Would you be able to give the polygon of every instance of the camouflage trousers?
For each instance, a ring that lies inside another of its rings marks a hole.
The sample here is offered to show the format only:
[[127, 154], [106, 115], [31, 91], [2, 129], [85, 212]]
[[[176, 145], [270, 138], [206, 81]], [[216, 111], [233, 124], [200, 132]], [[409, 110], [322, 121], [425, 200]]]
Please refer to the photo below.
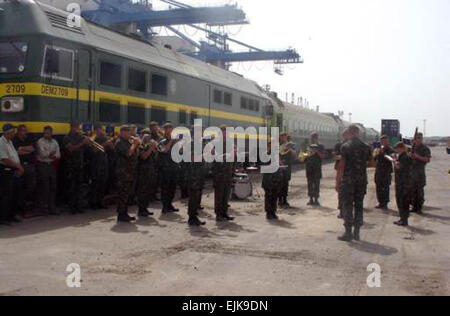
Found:
[[425, 176], [414, 176], [413, 174], [411, 184], [411, 203], [415, 211], [422, 211], [425, 201], [425, 194], [426, 180]]
[[123, 170], [119, 170], [116, 172], [117, 182], [118, 195], [117, 212], [119, 214], [126, 214], [128, 211], [128, 202], [131, 192], [132, 194], [133, 187], [135, 180], [135, 174], [127, 172]]
[[194, 184], [189, 186], [189, 194], [188, 213], [189, 217], [194, 217], [198, 215], [198, 211], [201, 205], [202, 193], [202, 186], [198, 184]]
[[376, 188], [377, 199], [380, 205], [382, 206], [386, 206], [389, 204], [390, 200], [390, 186], [392, 182], [392, 175], [390, 174], [376, 174], [375, 178]]
[[81, 205], [82, 193], [82, 188], [84, 181], [84, 176], [83, 167], [81, 166], [74, 167], [69, 165], [66, 170], [66, 178], [68, 189], [67, 193], [68, 195], [68, 204], [71, 210], [74, 211], [79, 209]]
[[137, 193], [137, 198], [138, 202], [139, 210], [143, 211], [147, 209], [150, 203], [150, 199], [156, 195], [158, 180], [158, 174], [157, 169], [153, 166], [149, 165], [145, 165], [138, 168]]
[[175, 197], [176, 193], [177, 184], [178, 176], [178, 169], [161, 169], [161, 200], [164, 208], [167, 208], [171, 206]]
[[340, 190], [342, 205], [342, 211], [344, 219], [344, 226], [349, 227], [361, 227], [363, 224], [364, 199], [367, 192], [367, 181], [343, 181], [341, 184]]
[[108, 179], [108, 170], [107, 166], [104, 168], [99, 168], [96, 170], [94, 169], [92, 173], [92, 179], [90, 197], [90, 202], [91, 206], [96, 207], [100, 206], [104, 203], [104, 199], [106, 192], [107, 185]]
[[400, 217], [402, 221], [408, 220], [410, 214], [410, 210], [409, 209], [411, 201], [410, 196], [411, 191], [410, 188], [405, 185], [400, 184], [396, 184], [396, 196], [397, 206], [399, 211]]
[[232, 188], [232, 178], [225, 176], [214, 176], [215, 202], [215, 212], [216, 216], [226, 216], [228, 213], [228, 206]]
[[280, 187], [272, 187], [274, 188], [265, 189], [265, 212], [268, 214], [276, 214], [277, 210], [277, 204], [280, 193], [281, 192]]
[[320, 185], [321, 179], [320, 175], [311, 174], [313, 175], [307, 175], [308, 189], [308, 195], [310, 198], [314, 198], [318, 199], [320, 196]]

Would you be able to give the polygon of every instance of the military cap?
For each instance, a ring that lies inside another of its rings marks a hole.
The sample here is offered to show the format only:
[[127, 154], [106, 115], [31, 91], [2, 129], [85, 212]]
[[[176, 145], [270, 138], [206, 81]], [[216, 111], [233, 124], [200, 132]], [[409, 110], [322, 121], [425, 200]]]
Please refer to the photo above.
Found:
[[319, 145], [315, 144], [311, 144], [310, 147], [310, 148], [314, 150], [318, 150], [320, 148]]
[[151, 130], [147, 128], [145, 130], [144, 128], [141, 132], [141, 135], [151, 135]]
[[397, 148], [395, 149], [400, 148], [406, 148], [406, 146], [404, 142], [398, 142], [395, 146], [394, 148]]
[[120, 128], [121, 133], [123, 131], [131, 131], [132, 128], [128, 125], [122, 125]]
[[288, 133], [286, 132], [282, 132], [280, 135], [281, 137], [286, 136], [288, 136]]
[[153, 122], [150, 122], [149, 127], [151, 128], [152, 127], [159, 126], [159, 123], [155, 121], [151, 121]]
[[174, 127], [172, 123], [170, 122], [168, 122], [164, 124], [163, 127], [165, 129], [173, 128]]
[[380, 140], [388, 139], [389, 137], [386, 135], [382, 135], [380, 138]]

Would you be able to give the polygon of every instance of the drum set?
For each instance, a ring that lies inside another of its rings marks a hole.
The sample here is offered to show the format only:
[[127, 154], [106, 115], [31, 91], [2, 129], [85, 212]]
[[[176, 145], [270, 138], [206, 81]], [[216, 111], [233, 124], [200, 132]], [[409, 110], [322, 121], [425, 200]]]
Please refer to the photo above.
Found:
[[256, 189], [257, 195], [260, 196], [258, 190], [254, 187], [253, 182], [252, 175], [259, 171], [259, 167], [249, 167], [245, 169], [247, 173], [234, 173], [233, 183], [232, 198], [239, 200], [245, 200], [253, 196], [254, 189]]

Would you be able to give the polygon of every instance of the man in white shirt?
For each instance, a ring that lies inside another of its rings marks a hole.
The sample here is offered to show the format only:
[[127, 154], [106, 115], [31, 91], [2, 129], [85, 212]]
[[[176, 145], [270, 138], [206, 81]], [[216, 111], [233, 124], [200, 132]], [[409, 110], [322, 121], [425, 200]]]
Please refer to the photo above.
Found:
[[18, 203], [17, 194], [17, 179], [23, 176], [24, 170], [20, 162], [19, 156], [12, 142], [15, 134], [15, 127], [10, 124], [5, 124], [2, 129], [3, 131], [3, 135], [0, 139], [0, 225], [10, 225], [11, 222], [20, 222], [20, 219], [16, 216]]
[[57, 215], [61, 214], [56, 210], [57, 177], [57, 175], [54, 163], [61, 158], [60, 149], [59, 144], [53, 138], [53, 131], [52, 127], [48, 126], [44, 128], [44, 129], [42, 138], [36, 143], [38, 164], [37, 168], [39, 193], [39, 203], [40, 211], [47, 212], [51, 215]]

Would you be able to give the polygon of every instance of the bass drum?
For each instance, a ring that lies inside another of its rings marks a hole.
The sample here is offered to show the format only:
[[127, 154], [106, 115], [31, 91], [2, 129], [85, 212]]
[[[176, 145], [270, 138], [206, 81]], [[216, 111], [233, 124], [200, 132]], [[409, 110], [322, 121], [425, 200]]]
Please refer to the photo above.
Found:
[[236, 174], [234, 179], [234, 183], [233, 194], [238, 200], [244, 200], [252, 196], [253, 194], [253, 186], [248, 175], [246, 174]]

